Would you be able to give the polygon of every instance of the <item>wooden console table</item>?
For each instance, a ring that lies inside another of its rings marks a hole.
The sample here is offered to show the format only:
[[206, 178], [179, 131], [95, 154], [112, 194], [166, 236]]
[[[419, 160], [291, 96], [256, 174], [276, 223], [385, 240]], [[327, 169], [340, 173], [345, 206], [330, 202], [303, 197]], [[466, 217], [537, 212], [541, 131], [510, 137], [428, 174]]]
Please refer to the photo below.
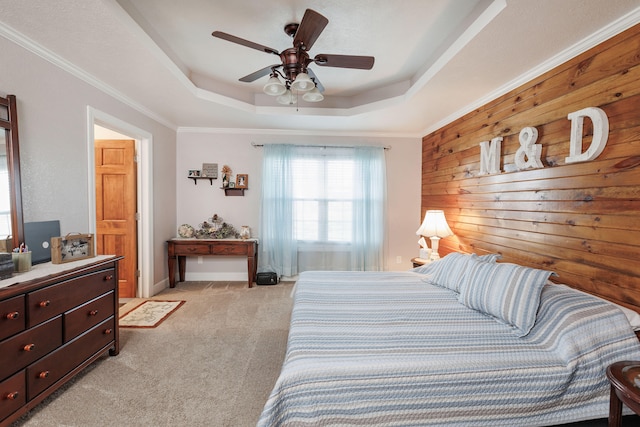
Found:
[[171, 289], [175, 287], [175, 259], [178, 258], [179, 276], [179, 281], [185, 281], [186, 260], [186, 256], [247, 256], [248, 287], [252, 287], [257, 275], [258, 247], [258, 242], [254, 239], [241, 240], [233, 239], [203, 239], [175, 238], [167, 241], [168, 245], [168, 260], [169, 280]]

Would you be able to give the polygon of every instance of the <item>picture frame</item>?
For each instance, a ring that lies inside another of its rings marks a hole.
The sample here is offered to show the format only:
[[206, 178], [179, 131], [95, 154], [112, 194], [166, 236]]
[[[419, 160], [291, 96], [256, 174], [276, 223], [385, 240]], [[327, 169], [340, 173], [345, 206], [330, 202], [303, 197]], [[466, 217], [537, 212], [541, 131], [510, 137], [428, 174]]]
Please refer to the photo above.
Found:
[[194, 178], [201, 177], [201, 171], [199, 170], [189, 170], [188, 173], [188, 177], [190, 178]]
[[237, 174], [236, 179], [235, 188], [248, 188], [248, 174]]
[[201, 176], [209, 178], [216, 179], [218, 178], [218, 164], [216, 163], [203, 163], [201, 172]]
[[95, 257], [94, 244], [94, 234], [68, 234], [63, 237], [51, 237], [51, 258], [52, 264], [59, 264]]

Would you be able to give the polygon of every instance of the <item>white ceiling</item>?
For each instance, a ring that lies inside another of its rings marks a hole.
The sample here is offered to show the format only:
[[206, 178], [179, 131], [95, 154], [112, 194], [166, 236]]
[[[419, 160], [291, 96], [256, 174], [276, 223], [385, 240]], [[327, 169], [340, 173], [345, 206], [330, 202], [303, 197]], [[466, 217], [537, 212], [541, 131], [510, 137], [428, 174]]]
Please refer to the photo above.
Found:
[[[640, 21], [639, 0], [235, 0], [0, 0], [0, 33], [173, 128], [204, 128], [286, 130], [331, 133], [421, 136]], [[326, 89], [324, 102], [283, 107], [261, 91], [267, 76], [252, 83], [240, 83], [239, 78], [280, 61], [278, 57], [210, 36], [213, 31], [222, 31], [281, 51], [292, 46], [292, 39], [283, 32], [284, 24], [300, 21], [307, 7], [322, 14], [330, 21], [310, 51], [311, 58], [319, 53], [375, 56], [373, 70], [357, 70], [310, 65]]]

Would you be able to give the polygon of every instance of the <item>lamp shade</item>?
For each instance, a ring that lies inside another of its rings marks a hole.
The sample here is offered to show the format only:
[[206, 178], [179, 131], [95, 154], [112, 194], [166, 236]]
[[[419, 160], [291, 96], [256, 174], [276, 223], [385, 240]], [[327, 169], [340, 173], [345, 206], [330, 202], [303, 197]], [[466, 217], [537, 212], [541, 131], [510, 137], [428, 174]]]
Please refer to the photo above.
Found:
[[421, 236], [445, 238], [454, 234], [448, 225], [443, 210], [428, 210], [420, 227], [416, 232], [416, 235]]
[[285, 93], [286, 89], [285, 85], [280, 81], [276, 75], [272, 75], [264, 87], [263, 90], [265, 94], [273, 96], [277, 96], [281, 95]]
[[300, 92], [307, 92], [316, 87], [313, 81], [312, 81], [307, 73], [302, 72], [297, 75], [295, 79], [291, 85], [291, 89]]
[[316, 88], [318, 87], [314, 87], [311, 91], [304, 93], [302, 97], [304, 101], [311, 102], [317, 102], [321, 101], [325, 98], [324, 97], [321, 92]]
[[297, 99], [294, 95], [290, 89], [286, 89], [286, 91], [281, 95], [276, 98], [277, 102], [283, 105], [292, 105], [297, 103]]

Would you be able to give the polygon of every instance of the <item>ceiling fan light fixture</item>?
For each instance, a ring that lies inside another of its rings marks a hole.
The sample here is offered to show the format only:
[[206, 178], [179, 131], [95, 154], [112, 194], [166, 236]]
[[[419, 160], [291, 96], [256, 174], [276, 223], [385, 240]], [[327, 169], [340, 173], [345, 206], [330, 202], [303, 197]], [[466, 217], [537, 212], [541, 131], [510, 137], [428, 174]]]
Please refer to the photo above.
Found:
[[293, 105], [297, 103], [297, 99], [296, 97], [290, 89], [286, 89], [286, 91], [281, 95], [276, 98], [276, 99], [279, 104], [286, 105]]
[[[301, 96], [307, 102], [321, 102], [324, 98], [321, 92], [325, 90], [312, 69], [307, 69], [308, 65], [313, 63], [319, 66], [369, 70], [374, 66], [375, 58], [371, 56], [345, 55], [339, 54], [319, 54], [312, 59], [309, 55], [310, 50], [329, 22], [327, 18], [312, 9], [306, 9], [300, 23], [288, 23], [284, 28], [285, 33], [293, 39], [293, 46], [280, 52], [275, 49], [220, 31], [213, 31], [211, 36], [266, 53], [275, 55], [280, 58], [280, 62], [263, 68], [239, 79], [240, 82], [251, 83], [260, 78], [270, 75], [269, 81], [262, 87], [265, 94], [276, 97], [278, 103], [285, 105], [292, 105], [297, 103], [297, 97]], [[282, 72], [277, 70], [281, 68]]]
[[287, 91], [286, 87], [278, 78], [275, 74], [272, 74], [270, 78], [263, 88], [264, 93], [268, 95], [274, 96], [278, 96], [282, 95]]
[[323, 101], [324, 97], [321, 92], [316, 88], [318, 87], [314, 87], [311, 91], [304, 93], [302, 97], [304, 101], [311, 102], [318, 102]]
[[295, 79], [291, 85], [291, 89], [300, 92], [306, 92], [310, 91], [315, 88], [315, 85], [307, 73], [302, 72], [297, 75]]

